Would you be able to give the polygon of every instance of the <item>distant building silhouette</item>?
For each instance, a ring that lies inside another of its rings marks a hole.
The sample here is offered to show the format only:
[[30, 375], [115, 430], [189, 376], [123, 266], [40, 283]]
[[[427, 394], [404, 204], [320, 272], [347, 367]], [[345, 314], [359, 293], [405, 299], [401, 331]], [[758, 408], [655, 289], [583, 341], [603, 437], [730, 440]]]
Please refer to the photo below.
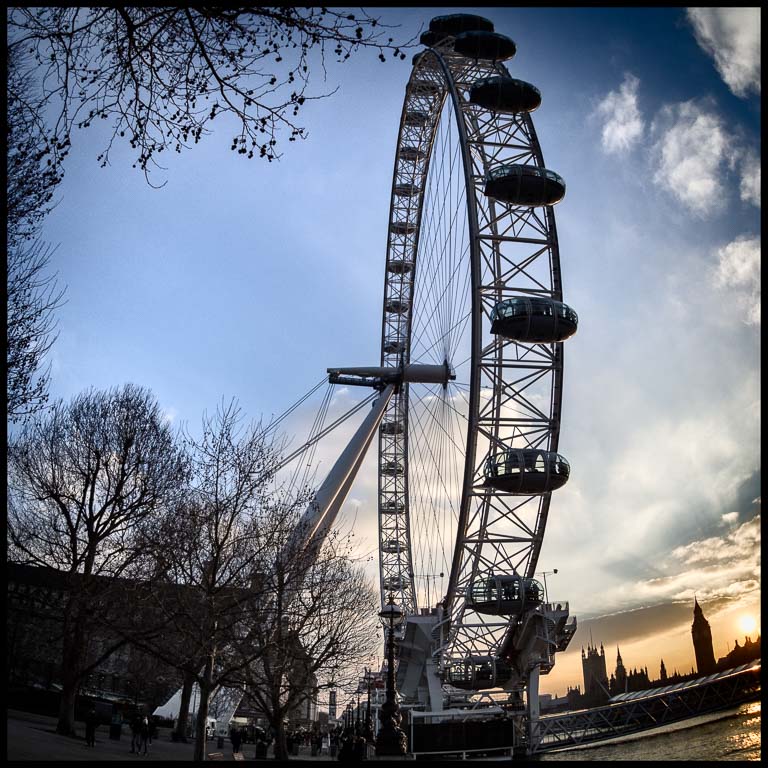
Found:
[[698, 675], [707, 675], [715, 672], [717, 668], [715, 661], [711, 631], [709, 623], [704, 616], [704, 614], [695, 597], [694, 616], [691, 630], [695, 654]]
[[587, 706], [593, 706], [606, 701], [609, 697], [609, 683], [606, 668], [605, 652], [601, 642], [599, 653], [597, 648], [592, 646], [590, 641], [586, 654], [582, 646], [582, 663], [584, 679], [584, 699]]
[[725, 657], [721, 657], [717, 662], [717, 669], [720, 671], [733, 668], [757, 659], [761, 658], [761, 639], [759, 635], [754, 642], [750, 637], [745, 637], [744, 645], [739, 645], [738, 640], [734, 640], [734, 647]]
[[[616, 693], [627, 691], [627, 675], [620, 652], [618, 645], [617, 647], [617, 662], [615, 674], [615, 687]], [[612, 695], [616, 695], [615, 694], [612, 690]]]
[[660, 670], [659, 679], [651, 681], [647, 667], [627, 671], [618, 645], [615, 670], [608, 679], [604, 646], [593, 646], [591, 637], [586, 650], [582, 645], [582, 664], [584, 680], [584, 689], [568, 687], [566, 695], [567, 706], [561, 698], [549, 702], [552, 711], [561, 710], [566, 706], [571, 710], [600, 706], [619, 694], [650, 690], [693, 680], [716, 672], [734, 668], [761, 658], [761, 636], [754, 641], [748, 636], [741, 646], [736, 639], [733, 650], [715, 663], [711, 629], [695, 597], [692, 631], [697, 671], [692, 668], [689, 673], [680, 673], [676, 667], [670, 675], [663, 659], [660, 659]]
[[566, 696], [568, 703], [568, 709], [575, 710], [580, 708], [583, 706], [582, 701], [583, 697], [579, 687], [572, 688], [568, 685]]

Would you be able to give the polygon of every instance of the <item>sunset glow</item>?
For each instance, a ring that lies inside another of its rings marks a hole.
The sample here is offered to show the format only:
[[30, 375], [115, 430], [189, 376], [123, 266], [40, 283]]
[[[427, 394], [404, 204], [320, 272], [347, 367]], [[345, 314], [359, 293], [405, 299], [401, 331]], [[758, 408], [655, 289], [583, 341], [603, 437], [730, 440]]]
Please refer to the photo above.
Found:
[[754, 616], [748, 615], [744, 615], [739, 618], [739, 626], [742, 632], [748, 635], [754, 632], [757, 627], [757, 622]]

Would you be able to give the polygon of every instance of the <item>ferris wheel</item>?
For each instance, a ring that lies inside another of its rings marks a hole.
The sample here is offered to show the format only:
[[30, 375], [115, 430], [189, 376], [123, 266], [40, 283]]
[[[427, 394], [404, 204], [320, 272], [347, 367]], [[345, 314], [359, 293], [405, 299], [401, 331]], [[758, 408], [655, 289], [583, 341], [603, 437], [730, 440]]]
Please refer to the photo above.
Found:
[[[446, 373], [427, 382], [406, 378], [388, 400], [378, 431], [380, 589], [383, 606], [392, 594], [414, 625], [420, 616], [431, 617], [430, 651], [422, 637], [422, 655], [433, 655], [442, 684], [465, 690], [521, 686], [536, 658], [545, 673], [575, 631], [562, 614], [548, 616], [551, 639], [548, 647], [525, 651], [525, 631], [520, 628], [526, 613], [542, 613], [543, 590], [534, 577], [553, 492], [567, 481], [570, 467], [558, 452], [563, 378], [563, 341], [577, 330], [577, 314], [563, 302], [559, 252], [553, 207], [566, 194], [563, 178], [546, 168], [531, 116], [542, 98], [535, 86], [511, 77], [503, 63], [517, 52], [512, 40], [495, 32], [491, 21], [475, 15], [455, 14], [433, 19], [420, 41], [428, 47], [415, 55], [401, 113], [392, 184], [382, 313], [381, 366], [388, 369], [427, 366]], [[409, 657], [401, 652], [401, 668]]]

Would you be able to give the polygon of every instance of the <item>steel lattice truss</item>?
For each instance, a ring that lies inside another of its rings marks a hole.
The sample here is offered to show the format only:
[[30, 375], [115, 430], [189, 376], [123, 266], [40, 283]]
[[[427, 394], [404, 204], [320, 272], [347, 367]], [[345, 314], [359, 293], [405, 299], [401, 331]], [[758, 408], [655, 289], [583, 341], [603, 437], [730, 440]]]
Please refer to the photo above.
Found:
[[538, 732], [532, 740], [533, 751], [544, 751], [560, 747], [571, 746], [615, 737], [656, 727], [672, 722], [756, 700], [761, 689], [760, 680], [760, 663], [745, 669], [739, 668], [707, 682], [698, 681], [688, 686], [683, 685], [677, 690], [666, 692], [650, 690], [637, 699], [561, 715], [543, 716], [536, 725]]
[[[407, 384], [391, 398], [379, 434], [379, 492], [381, 604], [393, 588], [406, 614], [416, 614], [424, 596], [417, 584], [421, 559], [432, 543], [418, 551], [417, 518], [429, 506], [432, 523], [422, 528], [450, 540], [449, 573], [439, 643], [441, 665], [473, 655], [498, 656], [510, 631], [509, 617], [485, 616], [468, 610], [463, 600], [468, 587], [475, 579], [492, 573], [533, 576], [546, 525], [551, 494], [521, 497], [484, 486], [485, 461], [503, 446], [558, 450], [563, 362], [562, 344], [523, 344], [490, 334], [490, 312], [499, 301], [510, 296], [533, 295], [562, 300], [558, 244], [552, 208], [517, 207], [495, 201], [483, 194], [487, 171], [506, 162], [543, 167], [543, 159], [530, 115], [494, 113], [468, 102], [468, 90], [478, 79], [495, 74], [509, 74], [503, 64], [469, 60], [448, 47], [428, 49], [417, 58], [406, 90], [396, 154], [388, 239], [382, 331], [381, 365], [392, 366], [428, 358], [441, 363], [437, 342], [423, 341], [417, 330], [431, 319], [420, 320], [419, 307], [429, 303], [431, 313], [439, 313], [442, 299], [459, 307], [444, 331], [458, 357], [446, 361], [464, 372], [465, 386], [454, 398], [436, 388], [417, 405]], [[419, 480], [419, 464], [438, 450], [420, 435], [439, 411], [448, 413], [445, 442], [462, 468], [459, 477]], [[440, 283], [439, 273], [448, 257], [430, 255], [429, 245], [437, 253], [456, 247], [456, 275]], [[439, 523], [436, 497], [447, 499], [449, 525]]]

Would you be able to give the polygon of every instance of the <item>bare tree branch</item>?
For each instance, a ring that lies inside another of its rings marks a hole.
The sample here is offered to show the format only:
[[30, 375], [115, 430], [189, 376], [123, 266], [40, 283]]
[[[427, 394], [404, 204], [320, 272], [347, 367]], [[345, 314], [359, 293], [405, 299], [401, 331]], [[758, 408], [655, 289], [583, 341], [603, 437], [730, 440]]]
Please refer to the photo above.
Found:
[[73, 129], [89, 127], [95, 119], [111, 121], [111, 137], [97, 159], [106, 166], [115, 139], [125, 138], [138, 153], [134, 166], [149, 174], [162, 151], [180, 152], [209, 133], [210, 123], [227, 112], [238, 127], [231, 149], [249, 158], [259, 156], [270, 161], [279, 157], [278, 141], [285, 131], [290, 141], [306, 137], [306, 129], [295, 120], [306, 100], [330, 95], [308, 93], [311, 71], [319, 67], [325, 77], [327, 55], [342, 63], [360, 49], [372, 49], [383, 62], [389, 53], [393, 58], [406, 58], [401, 48], [410, 47], [412, 41], [400, 46], [386, 35], [386, 27], [368, 13], [312, 7], [165, 8], [143, 7], [87, 8], [16, 8], [8, 9], [9, 44], [33, 56], [47, 106], [55, 109], [56, 117], [49, 141], [55, 151], [68, 149]]

